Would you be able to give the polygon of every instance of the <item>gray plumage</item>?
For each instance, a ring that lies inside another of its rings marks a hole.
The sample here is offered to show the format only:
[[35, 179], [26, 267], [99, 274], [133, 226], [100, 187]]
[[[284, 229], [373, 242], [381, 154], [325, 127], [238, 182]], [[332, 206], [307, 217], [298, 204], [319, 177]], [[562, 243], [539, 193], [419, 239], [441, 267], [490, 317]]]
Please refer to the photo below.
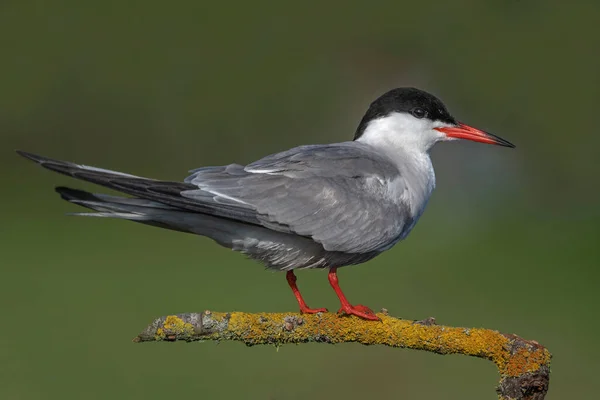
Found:
[[119, 218], [159, 227], [210, 237], [221, 245], [243, 253], [271, 268], [283, 270], [332, 267], [362, 263], [376, 256], [405, 236], [413, 225], [413, 216], [405, 197], [396, 195], [405, 189], [394, 162], [367, 144], [356, 142], [345, 142], [336, 144], [303, 146], [269, 156], [245, 166], [235, 164], [195, 169], [183, 182], [168, 182], [152, 180], [118, 172], [50, 159], [21, 152], [26, 157], [51, 170], [105, 186], [135, 196], [128, 198], [97, 194], [61, 187], [56, 189], [65, 200], [92, 209], [98, 213], [80, 213], [76, 215]]
[[[282, 270], [331, 267], [334, 276], [336, 267], [361, 263], [376, 256], [407, 236], [421, 215], [435, 186], [435, 175], [428, 151], [437, 142], [461, 138], [510, 147], [515, 147], [506, 140], [458, 122], [452, 117], [439, 99], [423, 91], [412, 88], [398, 88], [385, 93], [372, 103], [357, 128], [354, 141], [333, 144], [301, 146], [269, 156], [245, 166], [234, 164], [196, 169], [182, 182], [159, 181], [113, 171], [46, 158], [23, 152], [19, 153], [51, 170], [117, 190], [134, 197], [126, 198], [91, 193], [65, 188], [56, 188], [64, 199], [96, 211], [77, 215], [117, 218], [209, 237], [222, 245], [244, 253], [271, 268]], [[346, 304], [346, 311], [357, 313]]]
[[302, 146], [264, 158], [246, 166], [232, 165], [218, 169], [212, 168], [197, 170], [184, 181], [200, 188], [182, 192], [183, 196], [200, 202], [221, 204], [247, 211], [246, 217], [248, 222], [254, 222], [273, 230], [308, 237], [322, 245], [325, 250], [358, 254], [377, 251], [398, 240], [410, 218], [408, 205], [393, 195], [390, 184], [399, 173], [389, 160], [373, 151], [368, 145], [356, 142], [349, 142], [332, 145]]

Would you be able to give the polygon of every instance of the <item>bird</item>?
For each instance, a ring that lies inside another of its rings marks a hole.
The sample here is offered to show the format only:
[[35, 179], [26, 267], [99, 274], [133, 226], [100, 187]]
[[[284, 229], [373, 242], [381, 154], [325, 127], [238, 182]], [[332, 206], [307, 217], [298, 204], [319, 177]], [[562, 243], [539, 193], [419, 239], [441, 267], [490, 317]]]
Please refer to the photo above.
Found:
[[147, 225], [208, 237], [220, 245], [242, 253], [271, 269], [284, 272], [301, 312], [306, 314], [325, 313], [327, 308], [310, 308], [299, 291], [295, 271], [302, 269], [328, 269], [328, 279], [340, 302], [339, 315], [377, 321], [379, 317], [368, 306], [351, 304], [340, 287], [337, 272], [340, 267], [365, 263], [388, 250], [407, 237], [421, 216], [435, 187], [435, 175], [429, 151], [438, 142], [462, 139], [513, 148], [513, 144], [500, 137], [457, 121], [439, 98], [425, 91], [410, 86], [388, 90], [372, 102], [356, 128], [353, 140], [338, 143], [303, 145], [270, 155], [246, 165], [236, 164], [202, 167], [191, 170], [183, 181], [162, 181], [105, 169], [53, 159], [18, 150], [19, 154], [50, 170], [124, 193], [127, 197], [96, 193], [65, 187], [55, 187], [56, 192], [65, 200], [93, 211], [72, 214], [81, 216], [124, 219]]

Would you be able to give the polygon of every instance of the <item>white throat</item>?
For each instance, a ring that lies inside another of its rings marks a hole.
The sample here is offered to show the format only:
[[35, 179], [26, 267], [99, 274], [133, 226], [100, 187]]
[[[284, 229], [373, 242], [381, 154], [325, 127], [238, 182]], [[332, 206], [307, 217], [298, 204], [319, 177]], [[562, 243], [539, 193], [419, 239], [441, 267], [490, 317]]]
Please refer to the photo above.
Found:
[[357, 141], [373, 146], [378, 152], [386, 154], [397, 167], [406, 190], [398, 195], [408, 198], [412, 213], [416, 221], [423, 211], [435, 186], [435, 174], [428, 152], [437, 141], [448, 140], [443, 133], [433, 128], [449, 125], [444, 123], [427, 119], [419, 119], [407, 113], [396, 112], [384, 117], [371, 121]]
[[432, 121], [428, 119], [419, 119], [407, 113], [394, 112], [386, 116], [373, 120], [367, 126], [365, 130], [358, 140], [362, 142], [370, 144], [376, 147], [382, 147], [396, 149], [402, 149], [409, 152], [416, 153], [427, 153], [434, 144], [439, 141], [448, 139], [442, 132], [433, 129], [438, 127], [449, 126], [448, 124], [437, 121]]

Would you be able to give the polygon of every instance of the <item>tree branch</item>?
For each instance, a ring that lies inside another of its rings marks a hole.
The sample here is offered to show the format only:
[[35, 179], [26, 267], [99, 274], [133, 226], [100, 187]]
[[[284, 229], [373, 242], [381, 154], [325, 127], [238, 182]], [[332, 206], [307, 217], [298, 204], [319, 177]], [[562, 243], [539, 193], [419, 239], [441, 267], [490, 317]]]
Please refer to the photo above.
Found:
[[133, 342], [164, 341], [238, 340], [248, 345], [317, 342], [328, 343], [356, 342], [367, 345], [379, 344], [394, 347], [423, 350], [441, 354], [461, 354], [487, 359], [495, 363], [501, 376], [500, 383], [496, 390], [501, 400], [543, 400], [548, 389], [551, 355], [548, 350], [534, 341], [528, 341], [511, 334], [504, 334], [488, 329], [450, 327], [437, 325], [433, 318], [421, 321], [411, 321], [394, 318], [380, 312], [381, 322], [367, 321], [355, 317], [345, 316], [341, 317], [331, 313], [304, 315], [293, 313], [221, 313], [206, 311], [202, 313], [192, 313], [166, 316], [157, 319], [135, 338]]

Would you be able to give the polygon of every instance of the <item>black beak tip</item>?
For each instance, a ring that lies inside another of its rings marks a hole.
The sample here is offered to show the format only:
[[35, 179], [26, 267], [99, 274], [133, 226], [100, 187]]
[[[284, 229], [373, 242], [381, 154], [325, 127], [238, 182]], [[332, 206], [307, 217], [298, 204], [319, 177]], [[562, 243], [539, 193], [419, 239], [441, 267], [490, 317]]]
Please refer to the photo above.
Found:
[[497, 145], [510, 148], [516, 148], [516, 146], [510, 142], [498, 136], [485, 132], [494, 139], [496, 145]]

